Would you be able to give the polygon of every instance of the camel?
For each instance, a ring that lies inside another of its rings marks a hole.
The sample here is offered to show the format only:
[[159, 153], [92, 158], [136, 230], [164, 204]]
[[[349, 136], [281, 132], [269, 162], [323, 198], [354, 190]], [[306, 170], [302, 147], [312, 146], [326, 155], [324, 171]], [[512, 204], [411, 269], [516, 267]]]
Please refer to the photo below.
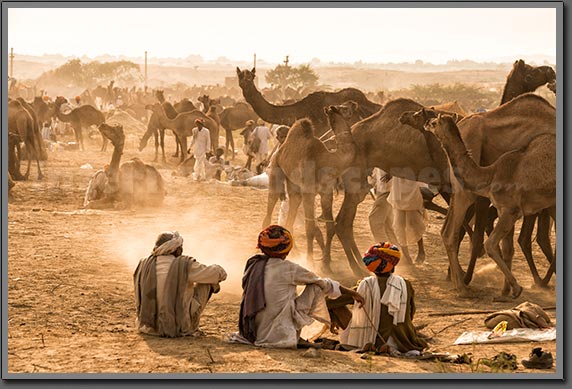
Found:
[[[155, 156], [153, 161], [157, 161], [158, 157], [158, 148], [161, 147], [162, 153], [162, 161], [166, 162], [164, 146], [165, 127], [161, 126], [159, 119], [158, 114], [152, 113], [147, 126], [147, 130], [140, 140], [139, 151], [142, 151], [146, 146], [149, 138], [153, 135], [155, 140]], [[180, 113], [170, 103], [165, 101], [163, 90], [157, 90], [155, 93], [156, 98], [161, 104], [166, 115], [169, 119], [173, 119]], [[176, 145], [177, 147], [175, 157], [178, 157], [179, 149], [179, 141], [175, 133]]]
[[[21, 103], [22, 108], [26, 110], [32, 119], [32, 121], [34, 136], [36, 137], [38, 157], [41, 160], [47, 160], [47, 150], [45, 145], [43, 139], [40, 129], [41, 128], [41, 124], [35, 110], [33, 106], [21, 97], [18, 97], [16, 100]], [[29, 159], [34, 156], [27, 153], [26, 157]]]
[[[292, 229], [300, 201], [303, 204], [307, 245], [307, 261], [313, 263], [313, 242], [316, 229], [314, 203], [316, 194], [320, 194], [323, 214], [327, 221], [327, 234], [333, 236], [334, 232], [332, 208], [332, 202], [333, 188], [342, 172], [350, 166], [355, 154], [355, 146], [349, 129], [336, 106], [325, 108], [337, 140], [337, 149], [332, 152], [314, 135], [314, 128], [310, 119], [300, 119], [296, 121], [289, 131], [283, 145], [279, 148], [275, 157], [275, 166], [270, 172], [269, 182], [274, 188], [270, 190], [276, 198], [269, 199], [268, 204], [273, 206], [278, 198], [276, 189], [282, 188], [285, 181], [289, 199], [289, 206], [286, 227]], [[327, 273], [331, 273], [329, 257], [325, 254], [330, 252], [329, 247], [325, 247], [321, 270]], [[265, 220], [264, 224], [268, 225], [270, 220]], [[267, 215], [272, 213], [271, 208]], [[332, 242], [330, 237], [327, 242]]]
[[220, 98], [218, 99], [211, 99], [208, 95], [204, 95], [198, 98], [203, 105], [203, 112], [212, 112], [211, 116], [217, 115], [219, 119], [217, 121], [225, 130], [225, 156], [230, 153], [231, 159], [234, 160], [235, 156], [235, 146], [232, 131], [244, 127], [246, 121], [251, 120], [258, 121], [258, 116], [249, 104], [240, 102], [235, 104], [233, 107], [228, 107], [221, 110]]
[[[406, 112], [401, 115], [400, 122], [409, 125], [418, 130], [425, 136], [430, 152], [433, 158], [443, 158], [443, 151], [441, 143], [433, 133], [424, 129], [425, 123], [431, 119], [437, 118], [438, 114], [448, 113], [431, 109], [424, 108], [416, 112]], [[532, 256], [531, 241], [531, 235], [535, 219], [532, 215], [523, 217], [523, 224], [518, 240], [522, 250], [529, 265], [535, 284], [542, 286], [547, 286], [552, 274], [549, 270], [543, 279], [540, 277]], [[537, 239], [541, 242], [540, 247], [550, 246], [550, 253], [546, 255], [550, 264], [554, 260], [551, 252], [550, 239], [548, 235], [550, 221], [548, 212], [543, 211], [540, 215], [539, 223], [539, 231], [548, 233], [539, 235]], [[472, 256], [467, 269], [464, 280], [465, 284], [469, 284], [472, 278], [476, 262], [476, 256]], [[462, 118], [456, 114], [451, 115], [456, 123]], [[548, 220], [544, 219], [548, 214]], [[545, 223], [549, 226], [544, 227]], [[496, 219], [496, 211], [494, 216]]]
[[452, 117], [439, 114], [437, 118], [431, 119], [425, 127], [435, 134], [445, 149], [457, 180], [463, 183], [466, 190], [488, 198], [498, 211], [499, 219], [485, 245], [486, 252], [492, 258], [503, 273], [506, 281], [503, 290], [503, 296], [512, 291], [512, 298], [519, 297], [523, 289], [518, 283], [511, 271], [512, 253], [501, 252], [499, 242], [506, 237], [512, 238], [515, 222], [520, 218], [527, 215], [534, 215], [544, 209], [550, 209], [551, 216], [555, 221], [556, 193], [556, 135], [552, 133], [542, 133], [533, 138], [528, 145], [505, 153], [489, 166], [481, 167], [470, 157], [460, 132]]
[[218, 145], [218, 125], [215, 121], [198, 110], [196, 110], [189, 112], [180, 113], [173, 119], [168, 118], [161, 104], [157, 103], [147, 106], [146, 108], [154, 112], [157, 116], [160, 126], [171, 129], [175, 134], [181, 144], [181, 163], [184, 162], [185, 157], [185, 153], [187, 149], [187, 136], [190, 136], [193, 128], [196, 127], [194, 121], [199, 118], [203, 120], [205, 124], [205, 127], [209, 129], [211, 138], [211, 146], [214, 150]]
[[[532, 92], [542, 85], [555, 82], [556, 76], [554, 70], [549, 66], [535, 67], [527, 64], [522, 60], [516, 60], [508, 75], [501, 99], [501, 106], [524, 93]], [[543, 211], [541, 217], [534, 215], [525, 216], [519, 237], [519, 244], [529, 264], [536, 284], [540, 286], [546, 286], [552, 274], [548, 273], [542, 280], [538, 274], [532, 258], [531, 247], [532, 235], [535, 221], [538, 217], [538, 237], [537, 242], [550, 263], [554, 258], [549, 236], [550, 222], [547, 211]], [[479, 197], [474, 201], [475, 223], [475, 230], [471, 238], [471, 256], [468, 269], [464, 277], [465, 284], [469, 284], [472, 278], [476, 260], [483, 249], [484, 231], [488, 224], [490, 230], [497, 214], [494, 208], [489, 209], [490, 202], [487, 198]], [[506, 239], [507, 251], [512, 251], [513, 243]], [[488, 165], [494, 161], [488, 161]], [[474, 147], [479, 147], [476, 143]], [[480, 165], [484, 165], [482, 160]]]
[[50, 120], [54, 115], [54, 110], [53, 112], [54, 107], [53, 103], [47, 103], [42, 97], [36, 96], [31, 104], [38, 118], [40, 124]]
[[[40, 147], [39, 140], [34, 127], [33, 118], [25, 107], [17, 100], [11, 100], [8, 104], [8, 132], [12, 135], [10, 156], [11, 154], [13, 161], [8, 164], [13, 167], [11, 173], [14, 180], [27, 180], [29, 176], [32, 157], [36, 159], [38, 174], [38, 181], [44, 177], [41, 171], [40, 162]], [[19, 170], [19, 160], [21, 156], [21, 151], [19, 145], [22, 140], [24, 142], [28, 156], [27, 172], [22, 176]], [[14, 148], [18, 151], [16, 159]]]
[[224, 108], [220, 114], [219, 114], [221, 126], [225, 129], [225, 155], [230, 152], [233, 161], [235, 157], [235, 147], [233, 135], [233, 131], [239, 129], [244, 128], [245, 124], [248, 120], [252, 120], [256, 123], [259, 118], [258, 116], [251, 106], [245, 103], [237, 103], [233, 106]]
[[[374, 167], [379, 167], [392, 175], [436, 185], [447, 202], [455, 203], [453, 212], [450, 206], [442, 234], [450, 261], [451, 275], [454, 287], [463, 293], [467, 290], [463, 281], [464, 273], [459, 264], [457, 255], [462, 231], [461, 226], [466, 224], [467, 209], [474, 201], [474, 195], [455, 194], [455, 190], [462, 192], [462, 188], [451, 188], [447, 180], [449, 176], [448, 166], [440, 166], [428, 155], [429, 151], [423, 135], [411, 127], [400, 123], [399, 116], [406, 111], [419, 111], [423, 106], [410, 100], [404, 99], [397, 99], [387, 103], [382, 110], [352, 126], [352, 133], [360, 151], [361, 158], [356, 160], [356, 168], [353, 175], [346, 174], [343, 178], [345, 189], [344, 200], [336, 219], [336, 232], [343, 246], [350, 265], [357, 276], [362, 275], [361, 253], [356, 244], [353, 235], [353, 223], [358, 204], [364, 199], [367, 192], [367, 183], [364, 171]], [[480, 159], [483, 154], [481, 165], [488, 165], [504, 152], [528, 144], [531, 138], [540, 132], [555, 131], [555, 112], [553, 107], [541, 97], [529, 93], [523, 99], [500, 111], [495, 110], [466, 117], [458, 124], [463, 135], [465, 126], [470, 140], [469, 150]], [[518, 77], [525, 79], [537, 79], [542, 82], [541, 77], [526, 77], [527, 74], [543, 73], [550, 75], [550, 71], [544, 68], [537, 72], [535, 68], [524, 66], [524, 73], [520, 67], [524, 65], [517, 61], [514, 66], [520, 69], [507, 79], [508, 89], [514, 91], [518, 88], [512, 87], [512, 80]], [[477, 245], [472, 243], [473, 252], [479, 252]], [[498, 118], [502, 122], [494, 122], [493, 118]], [[475, 219], [479, 223], [479, 214], [475, 211], [477, 215]], [[507, 250], [513, 249], [508, 245]]]
[[[153, 166], [143, 163], [139, 158], [134, 158], [120, 165], [121, 156], [124, 148], [125, 134], [121, 125], [111, 126], [103, 122], [98, 127], [101, 134], [110, 140], [114, 148], [110, 164], [105, 170], [106, 179], [102, 182], [103, 188], [92, 188], [92, 181], [87, 189], [86, 198], [90, 201], [86, 204], [86, 208], [107, 208], [120, 201], [124, 206], [129, 207], [133, 205], [144, 206], [161, 206], [166, 193], [162, 176]], [[89, 199], [90, 193], [97, 193], [100, 195]]]
[[290, 126], [298, 119], [303, 118], [309, 118], [312, 122], [315, 129], [315, 134], [319, 137], [329, 130], [327, 118], [323, 110], [326, 106], [342, 104], [347, 101], [355, 101], [360, 107], [360, 117], [365, 118], [378, 111], [381, 106], [368, 100], [362, 92], [354, 88], [346, 88], [336, 92], [315, 92], [310, 94], [303, 99], [293, 104], [278, 106], [270, 104], [257, 89], [254, 83], [255, 73], [255, 67], [251, 70], [241, 70], [237, 67], [236, 71], [238, 76], [239, 84], [242, 90], [245, 100], [249, 103], [260, 118], [269, 123], [278, 124], [282, 124]]
[[[75, 108], [67, 114], [62, 113], [60, 109], [61, 105], [67, 102], [67, 99], [59, 95], [54, 102], [54, 115], [63, 122], [70, 123], [74, 130], [77, 144], [78, 143], [81, 150], [85, 150], [83, 139], [83, 128], [93, 125], [99, 125], [105, 122], [105, 117], [103, 113], [91, 105], [85, 105]], [[101, 149], [103, 152], [106, 146], [106, 142], [104, 138]]]

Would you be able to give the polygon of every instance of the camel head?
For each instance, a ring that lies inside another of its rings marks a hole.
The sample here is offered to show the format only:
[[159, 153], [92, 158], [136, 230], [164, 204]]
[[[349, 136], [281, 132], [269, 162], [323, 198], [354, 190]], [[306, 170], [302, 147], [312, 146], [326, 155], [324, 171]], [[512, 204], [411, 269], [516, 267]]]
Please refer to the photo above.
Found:
[[556, 93], [556, 79], [552, 80], [554, 81], [548, 83], [547, 85], [548, 89], [552, 91], [555, 95]]
[[418, 111], [407, 111], [401, 114], [399, 119], [401, 124], [408, 125], [416, 129], [421, 131], [425, 130], [425, 126], [428, 121], [436, 117], [440, 114], [444, 114], [448, 115], [452, 117], [455, 124], [456, 123], [463, 118], [456, 113], [452, 113], [436, 110], [432, 107], [430, 108], [423, 108]]
[[152, 103], [154, 104], [149, 104], [145, 105], [145, 109], [153, 112], [159, 114], [163, 113], [163, 109], [160, 103]]
[[120, 144], [121, 146], [124, 144], [125, 138], [123, 127], [121, 124], [111, 125], [104, 122], [98, 126], [98, 130], [100, 131], [102, 135], [110, 140], [116, 149]]
[[68, 101], [65, 97], [61, 96], [57, 96], [54, 102], [54, 104], [58, 107], [66, 103], [68, 103]]
[[160, 103], [161, 101], [161, 103], [165, 101], [164, 94], [164, 90], [159, 90], [158, 88], [155, 92], [155, 96]]
[[526, 64], [523, 60], [519, 60], [514, 63], [513, 68], [508, 77], [511, 78], [513, 77], [523, 81], [528, 91], [532, 92], [542, 85], [555, 81], [556, 77], [554, 69], [549, 66], [541, 66], [537, 67]]
[[255, 72], [255, 68], [252, 68], [252, 70], [243, 70], [241, 71], [239, 67], [236, 68], [239, 84], [239, 86], [243, 89], [250, 86], [254, 85]]
[[324, 112], [328, 119], [329, 124], [331, 129], [337, 134], [344, 132], [350, 132], [351, 130], [350, 126], [347, 121], [346, 116], [343, 116], [348, 114], [347, 109], [351, 109], [351, 107], [344, 106], [345, 103], [341, 105], [331, 105], [324, 108]]
[[444, 114], [438, 113], [436, 117], [428, 120], [425, 126], [425, 130], [433, 132], [438, 139], [444, 144], [451, 143], [447, 141], [456, 138], [454, 142], [462, 141], [460, 142], [464, 144], [458, 128], [456, 124], [453, 116]]

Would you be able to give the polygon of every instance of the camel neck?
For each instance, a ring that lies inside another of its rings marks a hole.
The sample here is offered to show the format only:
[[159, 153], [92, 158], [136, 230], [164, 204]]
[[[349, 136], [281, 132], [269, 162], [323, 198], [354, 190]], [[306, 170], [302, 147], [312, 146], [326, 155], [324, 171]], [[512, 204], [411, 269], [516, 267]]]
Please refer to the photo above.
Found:
[[455, 175], [459, 182], [469, 190], [474, 192], [481, 193], [484, 189], [488, 187], [492, 179], [491, 169], [484, 168], [478, 165], [471, 157], [465, 145], [461, 139], [458, 129], [456, 128], [448, 130], [450, 134], [444, 138], [439, 138], [443, 145], [451, 163]]
[[277, 106], [270, 103], [262, 96], [261, 92], [257, 90], [253, 83], [249, 85], [249, 86], [243, 89], [243, 95], [246, 101], [253, 107], [255, 111], [264, 121], [277, 124], [284, 124], [288, 125], [293, 123], [287, 120], [290, 115], [288, 115], [289, 107], [287, 106]]

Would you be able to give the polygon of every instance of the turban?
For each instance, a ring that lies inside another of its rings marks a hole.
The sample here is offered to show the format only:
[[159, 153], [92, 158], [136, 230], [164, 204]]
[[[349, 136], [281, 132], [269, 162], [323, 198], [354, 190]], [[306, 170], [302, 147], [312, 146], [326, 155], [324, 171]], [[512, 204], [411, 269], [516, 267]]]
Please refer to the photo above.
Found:
[[400, 259], [401, 255], [398, 247], [388, 242], [380, 242], [370, 247], [362, 259], [368, 270], [378, 275], [389, 272], [396, 266]]
[[245, 122], [246, 127], [247, 126], [250, 125], [254, 125], [254, 121], [253, 120], [249, 120]]
[[165, 232], [159, 235], [160, 237], [166, 235], [171, 237], [170, 239], [163, 243], [158, 246], [156, 245], [153, 250], [152, 255], [157, 256], [164, 255], [168, 255], [174, 253], [177, 249], [183, 245], [183, 239], [177, 231], [171, 232]]
[[265, 124], [264, 120], [262, 119], [258, 119], [258, 123], [257, 121], [258, 125], [259, 125], [261, 126]]
[[204, 122], [201, 118], [197, 118], [195, 121], [195, 124], [204, 124]]
[[259, 234], [257, 247], [261, 249], [263, 253], [271, 257], [284, 258], [289, 253], [293, 246], [293, 238], [290, 232], [286, 229], [278, 225], [271, 225], [266, 228]]

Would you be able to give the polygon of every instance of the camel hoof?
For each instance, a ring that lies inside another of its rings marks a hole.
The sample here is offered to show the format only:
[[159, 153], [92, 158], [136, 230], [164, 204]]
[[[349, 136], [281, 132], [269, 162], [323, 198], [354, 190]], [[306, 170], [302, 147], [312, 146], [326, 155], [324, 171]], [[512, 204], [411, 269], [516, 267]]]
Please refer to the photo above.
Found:
[[419, 264], [420, 265], [424, 263], [426, 258], [426, 256], [425, 255], [419, 256], [419, 255], [416, 257], [415, 264]]
[[515, 299], [519, 297], [522, 293], [523, 289], [520, 285], [517, 285], [517, 287], [514, 291], [512, 295], [512, 298]]
[[37, 179], [39, 180], [37, 181], [41, 181], [45, 178], [47, 178], [43, 175], [39, 175]]

